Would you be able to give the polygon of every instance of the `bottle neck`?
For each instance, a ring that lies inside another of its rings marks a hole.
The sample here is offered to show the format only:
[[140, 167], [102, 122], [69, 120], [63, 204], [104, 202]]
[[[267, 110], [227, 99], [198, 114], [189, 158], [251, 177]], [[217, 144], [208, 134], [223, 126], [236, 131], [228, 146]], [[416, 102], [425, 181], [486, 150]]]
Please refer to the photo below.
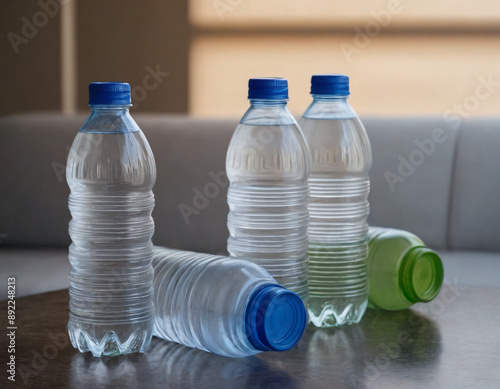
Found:
[[91, 113], [113, 113], [117, 114], [118, 113], [128, 113], [131, 106], [130, 104], [122, 105], [106, 105], [96, 104], [92, 104], [90, 105], [89, 105], [91, 109]]
[[335, 103], [339, 103], [343, 102], [346, 103], [349, 96], [345, 96], [327, 95], [317, 95], [313, 94], [312, 96], [314, 102]]
[[410, 249], [403, 257], [400, 269], [400, 287], [404, 295], [411, 303], [424, 302], [428, 302], [434, 299], [438, 294], [442, 284], [444, 275], [443, 265], [440, 258], [437, 253], [430, 249], [421, 246]]
[[251, 107], [265, 108], [269, 108], [284, 107], [287, 105], [287, 100], [284, 99], [280, 100], [259, 99], [249, 99]]

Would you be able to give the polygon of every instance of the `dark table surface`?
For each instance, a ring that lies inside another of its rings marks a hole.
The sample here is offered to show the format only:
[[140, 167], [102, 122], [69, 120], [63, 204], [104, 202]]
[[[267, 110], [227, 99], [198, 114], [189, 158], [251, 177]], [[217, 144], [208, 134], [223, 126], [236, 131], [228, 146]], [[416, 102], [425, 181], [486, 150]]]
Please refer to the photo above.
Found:
[[[154, 338], [147, 353], [111, 358], [95, 358], [88, 354], [81, 354], [71, 347], [66, 330], [68, 315], [68, 294], [66, 290], [19, 298], [16, 302], [16, 383], [7, 380], [5, 365], [8, 360], [8, 336], [2, 335], [0, 357], [2, 367], [0, 387], [67, 388], [164, 388], [168, 387], [219, 388], [407, 388], [500, 388], [500, 289], [457, 286], [446, 284], [437, 298], [431, 303], [418, 305], [409, 311], [385, 312], [368, 310], [360, 324], [338, 329], [318, 330], [308, 329], [299, 344], [292, 350], [282, 353], [270, 352], [251, 357], [235, 359], [218, 356]], [[2, 302], [1, 332], [7, 331], [6, 302]]]

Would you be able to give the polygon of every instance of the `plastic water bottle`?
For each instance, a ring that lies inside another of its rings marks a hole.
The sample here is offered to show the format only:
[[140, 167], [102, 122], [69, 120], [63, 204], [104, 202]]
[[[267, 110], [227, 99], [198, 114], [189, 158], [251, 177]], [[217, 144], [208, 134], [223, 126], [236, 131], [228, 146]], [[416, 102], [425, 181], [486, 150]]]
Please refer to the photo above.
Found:
[[307, 227], [310, 219], [307, 211], [308, 193], [307, 179], [310, 173], [310, 156], [306, 142], [295, 120], [286, 107], [288, 96], [288, 87], [287, 80], [280, 78], [254, 78], [249, 80], [249, 93], [250, 107], [244, 115], [235, 131], [227, 152], [226, 169], [230, 183], [228, 191], [228, 203], [229, 207], [228, 226], [230, 236], [228, 240], [228, 250], [231, 256], [249, 260], [265, 268], [280, 284], [299, 295], [304, 301], [307, 297]]
[[72, 217], [69, 228], [72, 243], [69, 249], [70, 271], [70, 311], [68, 329], [72, 345], [82, 352], [91, 351], [94, 356], [124, 354], [144, 351], [151, 339], [154, 319], [152, 258], [153, 248], [151, 241], [154, 230], [154, 223], [151, 215], [154, 205], [153, 187], [156, 177], [155, 161], [147, 139], [129, 114], [130, 98], [130, 86], [125, 83], [91, 83], [89, 89], [89, 102], [91, 114], [79, 131], [69, 152], [66, 174], [71, 193], [69, 197], [69, 207]]
[[154, 269], [155, 308], [156, 312], [154, 331], [155, 336], [191, 347], [230, 357], [240, 357], [252, 355], [264, 351], [284, 351], [289, 349], [299, 341], [305, 328], [307, 320], [306, 309], [298, 296], [282, 287], [262, 268], [250, 262], [231, 258], [169, 249], [155, 246], [153, 263]]
[[441, 260], [437, 253], [426, 247], [422, 240], [410, 232], [394, 229], [375, 227], [370, 227], [368, 234], [369, 242], [368, 267], [369, 293], [369, 307], [382, 309], [391, 311], [405, 309], [418, 302], [428, 302], [434, 299], [439, 292], [443, 282], [444, 272]]
[[368, 228], [367, 219], [369, 212], [368, 196], [370, 184], [368, 174], [372, 161], [370, 144], [363, 125], [347, 101], [349, 93], [349, 78], [343, 75], [313, 75], [311, 89], [313, 101], [304, 113], [300, 123], [310, 149], [312, 160], [311, 175], [309, 179], [310, 195], [309, 210], [310, 214], [309, 239], [309, 292], [308, 309], [310, 321], [316, 327], [329, 327], [359, 322], [365, 311], [368, 302], [367, 273], [367, 247], [366, 236]]

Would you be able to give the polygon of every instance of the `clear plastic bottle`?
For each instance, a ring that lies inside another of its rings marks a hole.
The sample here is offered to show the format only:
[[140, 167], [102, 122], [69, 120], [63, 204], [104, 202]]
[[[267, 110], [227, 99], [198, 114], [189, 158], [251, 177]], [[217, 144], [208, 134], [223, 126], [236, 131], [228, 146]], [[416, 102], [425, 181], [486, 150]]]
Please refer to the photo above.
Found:
[[369, 212], [368, 196], [369, 192], [369, 172], [372, 160], [370, 143], [364, 128], [356, 113], [347, 102], [349, 91], [349, 78], [343, 75], [314, 75], [312, 79], [311, 92], [314, 99], [301, 118], [300, 124], [310, 149], [312, 160], [311, 175], [309, 179], [310, 197], [309, 209], [310, 215], [309, 238], [309, 291], [308, 310], [310, 320], [315, 327], [329, 327], [359, 322], [365, 311], [368, 302], [367, 267], [366, 259], [367, 253], [366, 235], [368, 228], [367, 219]]
[[155, 273], [154, 284], [155, 308], [156, 312], [154, 330], [154, 336], [188, 346], [230, 357], [242, 357], [256, 354], [263, 351], [285, 351], [295, 345], [300, 339], [307, 323], [306, 309], [298, 296], [281, 286], [262, 268], [250, 262], [226, 257], [169, 249], [155, 246], [153, 264]]
[[151, 339], [154, 319], [153, 294], [152, 244], [151, 240], [154, 230], [154, 223], [151, 215], [154, 205], [154, 197], [152, 190], [156, 177], [156, 168], [153, 154], [143, 133], [129, 114], [130, 98], [130, 86], [125, 83], [92, 83], [89, 87], [89, 102], [91, 114], [79, 131], [69, 152], [66, 174], [71, 193], [69, 197], [69, 207], [72, 217], [69, 228], [72, 243], [69, 249], [70, 271], [70, 311], [68, 329], [73, 346], [83, 352], [91, 351], [94, 356], [125, 354], [144, 351]]
[[415, 235], [406, 231], [388, 228], [370, 227], [368, 234], [369, 243], [368, 266], [369, 294], [369, 307], [382, 309], [391, 311], [405, 309], [418, 302], [429, 302], [437, 296], [443, 283], [444, 271], [441, 260], [437, 253], [426, 247], [423, 241]]
[[230, 184], [228, 191], [228, 203], [229, 207], [228, 226], [230, 236], [228, 240], [228, 250], [231, 256], [249, 260], [265, 268], [280, 284], [299, 295], [304, 301], [307, 297], [307, 228], [309, 221], [309, 215], [307, 210], [308, 194], [307, 180], [310, 173], [310, 156], [306, 142], [295, 120], [286, 107], [288, 96], [288, 87], [287, 80], [279, 78], [255, 78], [249, 80], [249, 93], [250, 107], [244, 115], [233, 136], [227, 152], [226, 169]]

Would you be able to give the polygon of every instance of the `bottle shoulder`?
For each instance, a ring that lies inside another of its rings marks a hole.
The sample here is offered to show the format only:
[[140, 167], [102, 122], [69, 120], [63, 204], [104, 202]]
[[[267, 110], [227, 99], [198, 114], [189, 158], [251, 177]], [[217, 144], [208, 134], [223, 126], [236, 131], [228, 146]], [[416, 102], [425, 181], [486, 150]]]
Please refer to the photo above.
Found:
[[377, 243], [385, 246], [402, 247], [408, 248], [425, 246], [424, 242], [418, 237], [414, 234], [408, 231], [390, 228], [376, 227], [370, 226], [368, 233], [369, 244], [373, 244]]
[[303, 114], [301, 119], [322, 120], [332, 120], [351, 119], [358, 118], [358, 116], [353, 108], [347, 101], [343, 100], [314, 100], [309, 106]]
[[156, 164], [151, 148], [141, 130], [127, 133], [100, 133], [78, 132], [69, 153], [66, 168], [67, 181], [70, 186], [79, 184], [92, 185], [110, 185], [115, 188], [120, 187], [126, 189], [141, 188], [150, 191], [156, 180]]
[[250, 282], [255, 282], [256, 285], [263, 283], [275, 282], [274, 280], [265, 269], [249, 261], [228, 257], [220, 257], [222, 258], [208, 265], [206, 276], [207, 278], [212, 280], [212, 282], [217, 282], [217, 279], [223, 279], [227, 283], [228, 281], [235, 284], [233, 286], [240, 288]]
[[371, 266], [377, 266], [381, 265], [385, 266], [391, 264], [394, 274], [399, 274], [399, 270], [405, 256], [409, 251], [417, 247], [425, 247], [424, 243], [412, 233], [406, 231], [388, 228], [374, 227], [370, 227], [367, 235], [369, 250], [368, 261]]
[[127, 110], [117, 110], [95, 111], [94, 109], [78, 131], [82, 133], [101, 134], [120, 134], [137, 132], [141, 131], [139, 127]]
[[300, 119], [300, 125], [308, 144], [312, 160], [312, 168], [313, 174], [324, 174], [326, 175], [338, 173], [368, 174], [372, 164], [372, 154], [370, 142], [367, 134], [359, 118], [355, 117], [346, 119], [312, 119], [304, 117]]
[[226, 156], [226, 170], [229, 178], [232, 182], [238, 178], [251, 178], [256, 182], [264, 180], [277, 181], [289, 180], [306, 183], [310, 173], [311, 163], [309, 148], [305, 139], [300, 129], [296, 123], [264, 126], [258, 125], [251, 125], [242, 123], [236, 128], [228, 148]]
[[239, 124], [251, 126], [288, 126], [297, 125], [297, 122], [285, 105], [277, 105], [275, 106], [250, 106], [241, 119]]

